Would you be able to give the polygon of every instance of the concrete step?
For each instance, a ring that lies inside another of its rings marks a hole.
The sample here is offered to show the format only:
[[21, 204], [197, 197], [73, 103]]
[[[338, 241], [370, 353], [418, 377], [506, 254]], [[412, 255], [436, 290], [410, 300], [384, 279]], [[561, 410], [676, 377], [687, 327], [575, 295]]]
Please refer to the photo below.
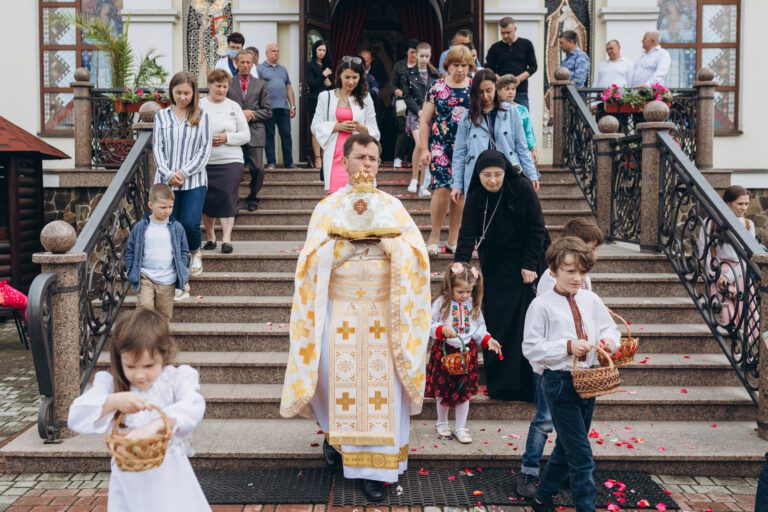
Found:
[[[265, 170], [264, 183], [305, 182], [314, 182], [319, 180], [320, 174], [319, 169], [294, 169], [290, 170], [282, 169]], [[575, 184], [577, 183], [573, 174], [570, 170], [555, 169], [547, 168], [539, 168], [541, 176], [540, 181], [541, 185], [550, 184]], [[391, 168], [380, 168], [377, 178], [383, 180], [396, 180], [409, 182], [412, 176], [412, 168], [395, 169]], [[250, 175], [247, 170], [244, 174], [244, 181], [250, 179]]]
[[[171, 332], [184, 351], [222, 351], [231, 352], [270, 351], [287, 352], [289, 345], [287, 323], [219, 323], [171, 322]], [[675, 353], [686, 355], [707, 354], [722, 354], [721, 349], [704, 324], [632, 324], [633, 335], [640, 338], [640, 350], [648, 355]], [[625, 333], [625, 327], [619, 326], [621, 331]]]
[[[697, 354], [686, 358], [684, 354], [655, 354], [649, 355], [640, 353], [636, 358], [636, 363], [621, 368], [622, 384], [626, 386], [724, 386], [740, 386], [740, 382], [723, 354]], [[178, 364], [187, 364], [199, 370], [202, 382], [209, 384], [283, 384], [288, 352], [218, 352], [180, 352], [174, 361]], [[109, 355], [103, 352], [97, 364], [98, 368], [106, 371], [109, 367]], [[481, 385], [485, 383], [485, 372], [480, 369]], [[479, 365], [484, 368], [483, 359], [481, 354]]]
[[[592, 426], [604, 440], [598, 445], [599, 438], [590, 439], [597, 469], [637, 471], [655, 474], [695, 476], [754, 477], [764, 464], [764, 443], [757, 437], [754, 421], [719, 421], [713, 429], [711, 421], [673, 421], [646, 418], [642, 421], [595, 421]], [[284, 467], [322, 466], [322, 435], [314, 421], [302, 419], [249, 420], [245, 419], [213, 419], [208, 416], [194, 432], [192, 443], [195, 453], [191, 458], [194, 468], [239, 470]], [[525, 448], [529, 420], [505, 418], [499, 421], [474, 420], [468, 424], [475, 442], [467, 445], [437, 437], [432, 421], [412, 421], [409, 449], [409, 463], [411, 467], [435, 466], [453, 469], [468, 467], [500, 467], [517, 468]], [[92, 472], [109, 470], [109, 458], [102, 435], [77, 436], [57, 444], [44, 445], [32, 426], [2, 448], [0, 454], [5, 460], [7, 473], [54, 472]], [[633, 443], [634, 449], [615, 445], [614, 440]], [[550, 454], [553, 444], [545, 444], [545, 459]], [[631, 437], [642, 438], [643, 442], [632, 441]], [[596, 411], [605, 406], [602, 399]]]
[[[174, 304], [173, 319], [180, 322], [217, 322], [224, 318], [232, 322], [263, 322], [284, 323], [289, 321], [291, 304], [291, 296], [197, 296], [193, 294], [190, 298]], [[688, 297], [604, 297], [605, 304], [628, 321], [639, 323], [698, 323], [701, 319], [700, 314]], [[135, 297], [126, 297], [125, 307], [135, 307]]]
[[[312, 209], [325, 196], [321, 194], [295, 195], [286, 194], [266, 196], [260, 195], [259, 210], [284, 209]], [[588, 204], [583, 196], [569, 195], [553, 195], [539, 198], [544, 210], [564, 209], [588, 209]], [[395, 194], [403, 203], [407, 209], [428, 209], [430, 205], [430, 198], [419, 198], [411, 194]], [[246, 205], [244, 201], [248, 194], [248, 190], [241, 187], [240, 197], [241, 197], [242, 206]]]
[[[200, 275], [191, 277], [190, 282], [195, 295], [213, 296], [258, 294], [268, 296], [279, 296], [292, 295], [294, 291], [294, 272], [205, 272]], [[683, 297], [688, 295], [675, 274], [637, 274], [591, 273], [591, 277], [594, 291], [602, 297], [631, 295], [632, 296], [651, 296], [655, 295]], [[439, 292], [442, 275], [436, 271], [431, 277], [433, 295]]]
[[[242, 208], [238, 214], [235, 225], [242, 226], [294, 225], [308, 226], [312, 212], [312, 209], [295, 209], [268, 210], [264, 209], [250, 212]], [[563, 225], [573, 218], [583, 218], [594, 221], [594, 216], [590, 209], [580, 210], [561, 210], [547, 210], [543, 211], [546, 224], [551, 225]], [[408, 210], [416, 225], [430, 225], [431, 221], [429, 207]]]

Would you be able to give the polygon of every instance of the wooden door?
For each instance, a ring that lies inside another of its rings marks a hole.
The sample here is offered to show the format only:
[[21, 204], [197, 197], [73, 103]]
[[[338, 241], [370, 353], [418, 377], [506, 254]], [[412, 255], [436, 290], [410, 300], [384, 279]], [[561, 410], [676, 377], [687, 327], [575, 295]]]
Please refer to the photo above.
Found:
[[481, 62], [484, 54], [483, 41], [484, 17], [483, 7], [484, 9], [483, 0], [444, 0], [443, 5], [443, 28], [444, 48], [448, 48], [455, 32], [459, 30], [467, 30], [471, 32], [471, 40], [477, 51]]
[[311, 151], [310, 119], [306, 110], [306, 95], [305, 68], [306, 64], [311, 58], [312, 44], [319, 39], [324, 39], [330, 50], [331, 24], [331, 2], [327, 0], [300, 0], [300, 19], [304, 21], [300, 25], [300, 48], [302, 48], [300, 59], [299, 109], [301, 114], [300, 123], [300, 146], [299, 161], [303, 160]]

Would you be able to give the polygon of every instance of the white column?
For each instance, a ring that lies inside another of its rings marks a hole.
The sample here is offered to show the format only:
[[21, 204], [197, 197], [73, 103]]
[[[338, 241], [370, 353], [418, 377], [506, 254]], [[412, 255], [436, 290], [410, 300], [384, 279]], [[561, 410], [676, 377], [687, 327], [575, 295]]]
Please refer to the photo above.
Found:
[[[235, 29], [242, 33], [246, 41], [246, 46], [254, 46], [258, 48], [260, 53], [260, 63], [265, 59], [265, 46], [270, 43], [278, 43], [280, 50], [280, 63], [288, 70], [297, 103], [297, 113], [291, 124], [291, 130], [293, 142], [293, 162], [299, 162], [299, 126], [298, 121], [301, 114], [298, 110], [300, 51], [302, 47], [299, 37], [299, 1], [263, 0], [240, 0], [239, 7], [233, 10], [233, 18]], [[279, 139], [279, 135], [276, 135], [276, 150], [278, 154], [278, 160], [282, 160]]]
[[545, 20], [547, 11], [541, 0], [524, 0], [513, 2], [498, 0], [486, 0], [485, 5], [484, 16], [485, 24], [483, 58], [487, 53], [488, 49], [494, 43], [500, 40], [499, 22], [503, 17], [510, 16], [515, 19], [517, 28], [517, 35], [531, 41], [535, 49], [538, 68], [537, 72], [529, 79], [529, 86], [528, 91], [531, 117], [539, 149], [541, 163], [546, 155], [543, 145], [542, 120], [544, 110], [543, 99], [543, 92], [545, 72], [545, 56], [542, 49], [545, 49]]
[[125, 22], [130, 18], [129, 35], [129, 40], [137, 59], [141, 58], [149, 49], [154, 48], [161, 56], [157, 61], [171, 74], [182, 69], [181, 63], [175, 61], [174, 29], [180, 18], [180, 12], [174, 8], [172, 0], [124, 0], [121, 14]]
[[607, 4], [598, 11], [598, 19], [595, 25], [595, 50], [593, 72], [593, 78], [598, 64], [606, 58], [604, 50], [606, 41], [615, 39], [620, 42], [623, 56], [635, 62], [640, 56], [642, 51], [641, 41], [645, 32], [656, 29], [659, 10], [656, 0], [607, 0]]

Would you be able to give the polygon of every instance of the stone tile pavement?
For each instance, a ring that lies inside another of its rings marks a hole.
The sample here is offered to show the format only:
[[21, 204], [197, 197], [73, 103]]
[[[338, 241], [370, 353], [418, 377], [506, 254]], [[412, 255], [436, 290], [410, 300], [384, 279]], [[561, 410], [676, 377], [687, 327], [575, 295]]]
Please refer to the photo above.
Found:
[[[0, 462], [0, 512], [106, 512], [109, 473], [88, 473], [68, 474], [64, 473], [4, 474]], [[31, 354], [22, 347], [16, 336], [15, 328], [9, 323], [0, 323], [0, 444], [35, 421], [39, 402]], [[682, 510], [692, 512], [753, 511], [757, 481], [752, 478], [729, 478], [656, 475], [654, 479], [664, 488], [670, 491]], [[228, 505], [212, 507], [215, 512], [465, 512], [460, 509], [432, 507], [370, 507], [344, 508], [321, 505]], [[521, 507], [488, 507], [488, 511], [478, 510], [472, 512], [514, 512], [527, 510]]]

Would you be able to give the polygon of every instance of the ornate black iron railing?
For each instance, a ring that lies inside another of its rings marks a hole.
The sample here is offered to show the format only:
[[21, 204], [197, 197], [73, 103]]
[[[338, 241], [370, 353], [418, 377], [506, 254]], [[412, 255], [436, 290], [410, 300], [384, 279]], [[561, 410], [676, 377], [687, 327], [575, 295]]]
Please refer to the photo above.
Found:
[[[125, 111], [125, 107], [114, 99], [123, 91], [119, 89], [92, 89], [91, 96], [92, 163], [94, 167], [118, 168], [128, 155], [135, 142], [134, 133], [132, 129], [135, 113]], [[124, 107], [118, 111], [118, 105]]]
[[[142, 131], [79, 236], [71, 252], [87, 254], [87, 260], [78, 268], [80, 325], [80, 371], [79, 382], [81, 391], [85, 389], [129, 288], [123, 258], [131, 228], [146, 212], [150, 182], [149, 169], [152, 133]], [[51, 321], [53, 296], [56, 292], [57, 274], [46, 273], [39, 276], [32, 283], [29, 298], [29, 321], [32, 350], [40, 392], [44, 397], [38, 417], [38, 429], [41, 437], [54, 441], [60, 427], [55, 420], [55, 395], [52, 357], [53, 325]]]
[[[670, 113], [668, 121], [674, 123], [673, 136], [690, 160], [694, 162], [696, 155], [696, 146], [695, 141], [697, 109], [697, 90], [693, 88], [671, 88], [674, 98], [670, 104]], [[595, 88], [580, 88], [578, 92], [582, 100], [597, 120], [604, 115], [613, 115], [619, 122], [619, 132], [630, 135], [635, 133], [635, 122], [642, 122], [642, 113], [606, 113], [602, 95], [603, 89]]]
[[613, 155], [611, 183], [611, 239], [635, 243], [640, 243], [640, 211], [642, 183], [641, 147], [642, 136], [638, 134], [629, 136], [619, 140], [614, 147]]
[[596, 145], [594, 141], [594, 135], [599, 132], [595, 119], [579, 96], [577, 89], [570, 84], [563, 89], [564, 121], [564, 145], [563, 164], [573, 172], [582, 191], [592, 211], [596, 212], [596, 202], [595, 191], [597, 179], [596, 166]]
[[760, 297], [761, 273], [759, 268], [752, 260], [752, 255], [764, 252], [757, 241], [726, 206], [712, 187], [688, 158], [672, 136], [664, 133], [658, 135], [660, 146], [660, 164], [659, 243], [717, 341], [753, 400], [757, 401], [759, 372], [760, 318]]

